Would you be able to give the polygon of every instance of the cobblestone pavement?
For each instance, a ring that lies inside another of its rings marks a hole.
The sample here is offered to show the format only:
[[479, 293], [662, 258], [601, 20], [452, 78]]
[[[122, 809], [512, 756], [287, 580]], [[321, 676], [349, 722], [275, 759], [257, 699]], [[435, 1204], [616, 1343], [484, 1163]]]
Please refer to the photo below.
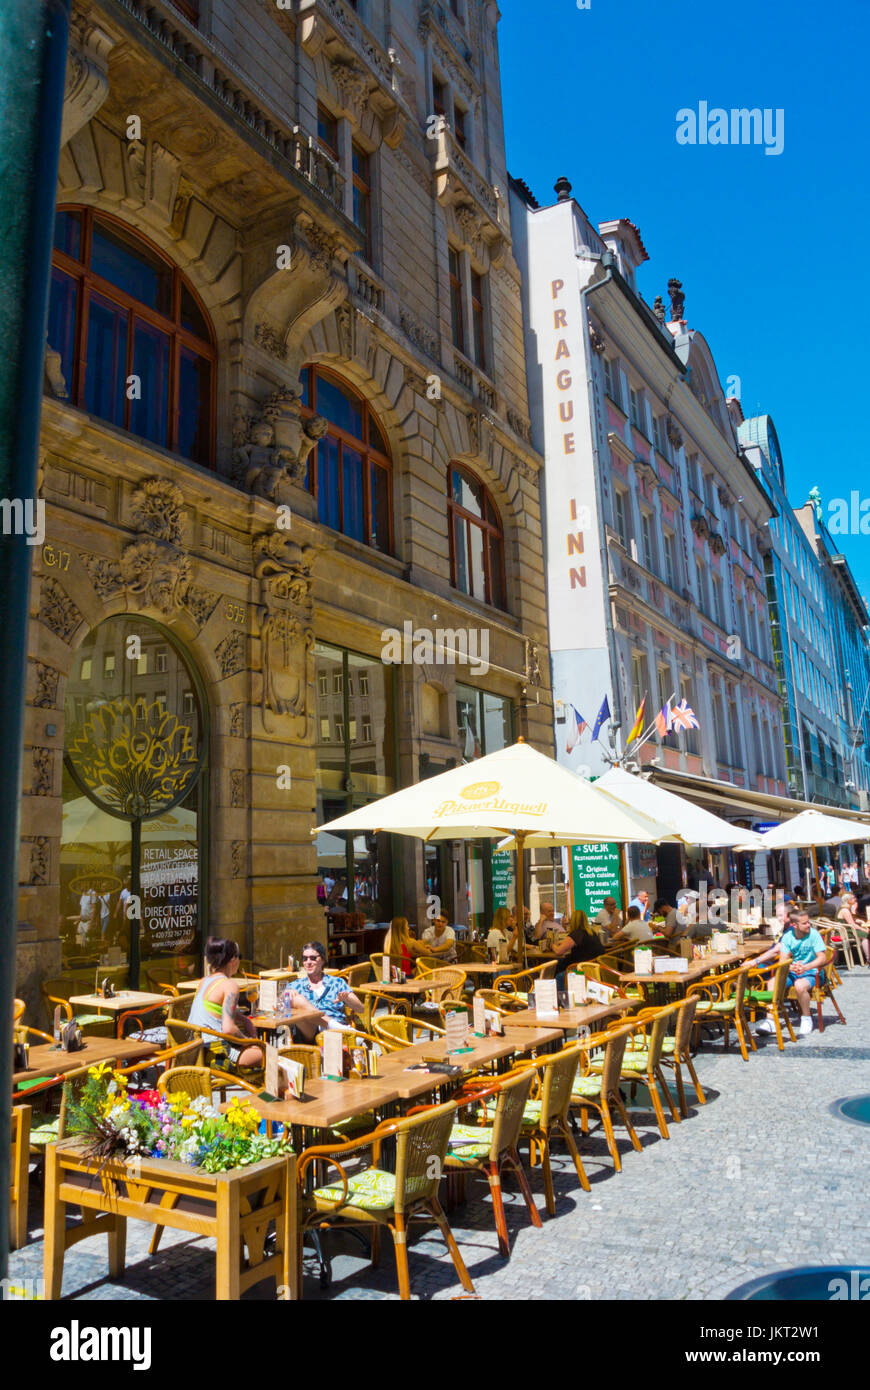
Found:
[[[469, 1182], [469, 1201], [451, 1212], [450, 1221], [481, 1299], [717, 1299], [760, 1272], [806, 1264], [870, 1264], [870, 1209], [865, 1199], [870, 1129], [836, 1119], [828, 1108], [835, 1099], [870, 1091], [870, 970], [845, 972], [837, 998], [848, 1022], [844, 1028], [827, 1008], [827, 1026], [779, 1052], [774, 1038], [758, 1039], [758, 1051], [744, 1064], [736, 1048], [726, 1055], [712, 1043], [700, 1052], [696, 1066], [709, 1103], [691, 1106], [690, 1116], [662, 1141], [651, 1112], [635, 1110], [643, 1153], [620, 1141], [624, 1172], [617, 1176], [603, 1142], [593, 1133], [579, 1146], [593, 1189], [588, 1195], [578, 1188], [572, 1164], [560, 1147], [554, 1158], [557, 1217], [546, 1216], [539, 1168], [530, 1179], [544, 1222], [543, 1231], [530, 1228], [521, 1199], [508, 1178], [506, 1196], [513, 1251], [509, 1261], [499, 1255], [485, 1182]], [[128, 1229], [128, 1266], [124, 1284], [108, 1280], [105, 1238], [84, 1240], [66, 1255], [63, 1295], [75, 1299], [208, 1299], [214, 1296], [214, 1245], [209, 1241], [166, 1229], [158, 1255], [146, 1254], [152, 1227], [130, 1221]], [[322, 1292], [315, 1262], [306, 1249], [305, 1297], [315, 1299], [378, 1299], [398, 1296], [389, 1238], [384, 1239], [380, 1268], [371, 1269], [359, 1244], [337, 1233], [329, 1238], [333, 1283]], [[410, 1246], [411, 1285], [415, 1297], [450, 1299], [462, 1293], [440, 1237], [423, 1227]], [[40, 1191], [31, 1202], [31, 1244], [9, 1258], [12, 1279], [42, 1276]], [[266, 1281], [244, 1298], [275, 1299], [274, 1285]]]

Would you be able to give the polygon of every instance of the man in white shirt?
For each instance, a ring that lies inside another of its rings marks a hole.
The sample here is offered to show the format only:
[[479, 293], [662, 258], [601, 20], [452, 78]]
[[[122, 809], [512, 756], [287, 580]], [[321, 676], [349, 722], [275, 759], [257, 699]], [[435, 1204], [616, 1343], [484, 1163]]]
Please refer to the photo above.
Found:
[[433, 922], [422, 932], [421, 942], [425, 943], [431, 953], [443, 958], [447, 963], [455, 963], [456, 959], [455, 939], [455, 933], [444, 915], [435, 916]]
[[623, 929], [624, 934], [633, 941], [640, 943], [651, 940], [653, 936], [651, 928], [643, 918], [639, 907], [633, 904], [627, 910], [627, 920]]

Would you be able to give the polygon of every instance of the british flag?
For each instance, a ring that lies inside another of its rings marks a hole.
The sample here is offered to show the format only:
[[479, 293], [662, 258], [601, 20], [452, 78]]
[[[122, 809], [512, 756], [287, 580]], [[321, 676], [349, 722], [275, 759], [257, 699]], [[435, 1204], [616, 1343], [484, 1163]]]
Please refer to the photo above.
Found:
[[688, 705], [687, 700], [683, 699], [673, 707], [670, 713], [671, 728], [681, 730], [698, 729], [700, 725], [695, 713]]

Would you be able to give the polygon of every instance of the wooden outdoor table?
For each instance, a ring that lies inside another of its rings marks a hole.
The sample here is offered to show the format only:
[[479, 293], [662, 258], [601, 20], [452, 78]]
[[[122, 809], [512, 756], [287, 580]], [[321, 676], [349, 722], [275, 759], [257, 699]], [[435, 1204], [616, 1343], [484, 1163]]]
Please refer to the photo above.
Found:
[[366, 1113], [371, 1110], [384, 1108], [399, 1098], [399, 1091], [389, 1077], [379, 1076], [374, 1078], [339, 1081], [322, 1078], [305, 1078], [305, 1093], [311, 1100], [303, 1101], [293, 1098], [273, 1102], [265, 1101], [255, 1094], [247, 1094], [244, 1099], [264, 1119], [300, 1128], [328, 1129], [340, 1122]]
[[550, 1050], [554, 1045], [561, 1045], [563, 1038], [562, 1029], [557, 1025], [550, 1027], [545, 1025], [537, 1028], [529, 1026], [521, 1027], [514, 1030], [512, 1024], [513, 1015], [509, 1015], [503, 1021], [506, 1037], [513, 1041], [516, 1053], [523, 1054], [532, 1050]]
[[507, 975], [518, 972], [521, 967], [515, 962], [509, 962], [504, 964], [474, 961], [461, 963], [457, 968], [463, 970], [467, 975], [484, 977], [488, 976]]
[[[201, 977], [196, 979], [188, 979], [180, 980], [175, 983], [174, 988], [181, 992], [195, 992], [206, 978], [215, 978], [213, 977]], [[240, 978], [236, 976], [236, 981], [239, 985], [241, 993], [248, 993], [259, 989], [259, 981], [255, 979]]]
[[289, 1027], [302, 1020], [311, 1017], [313, 1010], [294, 1009], [288, 1014], [263, 1014], [251, 1015], [250, 1020], [256, 1031], [265, 1035], [273, 1034], [283, 1027]]
[[608, 1004], [594, 1004], [560, 1009], [557, 1016], [539, 1016], [534, 1008], [529, 1008], [505, 1016], [505, 1028], [521, 1029], [537, 1028], [567, 1032], [573, 1031], [604, 1018], [615, 1017], [633, 1007], [637, 1001], [615, 998]]
[[[13, 1073], [13, 1085], [22, 1081], [35, 1080], [65, 1073], [83, 1066], [88, 1066], [112, 1059], [131, 1062], [150, 1056], [158, 1049], [154, 1043], [131, 1040], [120, 1040], [98, 1037], [85, 1037], [83, 1049], [73, 1052], [66, 1052], [49, 1044], [30, 1047], [29, 1055], [30, 1067]], [[25, 1096], [27, 1092], [20, 1092], [21, 1097]]]
[[740, 963], [742, 958], [735, 952], [710, 954], [701, 960], [689, 961], [687, 971], [673, 971], [646, 973], [631, 973], [617, 972], [620, 981], [626, 984], [672, 984], [677, 983], [690, 984], [715, 970]]
[[106, 999], [96, 994], [70, 996], [69, 1003], [74, 1006], [83, 1006], [93, 1010], [117, 1013], [140, 1009], [144, 1011], [166, 1004], [170, 995], [130, 990], [117, 991], [113, 998]]
[[393, 995], [397, 997], [412, 998], [422, 995], [434, 988], [444, 987], [427, 977], [420, 977], [407, 981], [402, 984], [392, 983], [388, 984], [375, 983], [356, 986], [353, 991], [356, 995], [375, 994]]
[[[526, 957], [527, 961], [535, 961], [539, 963], [543, 963], [549, 961], [559, 959], [557, 952], [529, 945], [526, 948]], [[563, 935], [562, 940], [566, 939]]]

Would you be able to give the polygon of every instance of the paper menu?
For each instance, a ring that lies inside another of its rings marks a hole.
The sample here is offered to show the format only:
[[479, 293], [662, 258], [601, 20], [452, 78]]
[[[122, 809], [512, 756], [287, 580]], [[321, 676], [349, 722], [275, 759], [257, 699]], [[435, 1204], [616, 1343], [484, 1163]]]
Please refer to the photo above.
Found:
[[298, 1098], [304, 1094], [304, 1086], [306, 1073], [304, 1065], [287, 1058], [279, 1058], [279, 1065], [286, 1077], [286, 1092], [288, 1097]]
[[504, 964], [508, 962], [508, 942], [503, 938], [498, 941], [498, 963]]
[[587, 1001], [588, 995], [586, 976], [582, 973], [570, 973], [567, 977], [567, 984], [569, 999], [572, 1006], [584, 1005]]
[[475, 995], [473, 1001], [473, 1030], [476, 1035], [480, 1036], [484, 1036], [486, 1032], [486, 1007], [483, 999]]
[[547, 1015], [558, 1016], [557, 983], [555, 979], [539, 980], [534, 981], [535, 1012], [540, 1016]]
[[682, 956], [661, 956], [653, 958], [654, 974], [675, 973], [687, 973], [689, 966], [689, 960]]
[[278, 994], [278, 980], [261, 979], [259, 986], [259, 1009], [262, 1014], [273, 1014], [277, 1012]]
[[465, 1010], [454, 1010], [446, 1015], [445, 1024], [446, 1035], [445, 1039], [446, 1051], [449, 1053], [465, 1047], [468, 1041], [468, 1019]]
[[384, 955], [381, 964], [381, 982], [387, 984], [391, 983], [392, 978], [391, 971], [391, 962], [388, 955]]
[[493, 1035], [500, 1036], [504, 1036], [504, 1023], [501, 1014], [496, 1010], [485, 1010], [486, 1021], [490, 1022], [490, 1030]]
[[265, 1090], [277, 1099], [279, 1095], [279, 1061], [278, 1050], [275, 1046], [267, 1044], [265, 1050]]
[[590, 980], [586, 982], [589, 999], [602, 1004], [609, 1004], [615, 992], [614, 988], [606, 985], [594, 980]]
[[639, 974], [649, 974], [653, 973], [653, 952], [649, 949], [635, 949], [633, 953], [633, 965], [634, 973]]
[[324, 1076], [330, 1079], [341, 1079], [343, 1074], [343, 1034], [337, 1030], [327, 1030], [323, 1035], [322, 1051], [323, 1055], [322, 1066]]

